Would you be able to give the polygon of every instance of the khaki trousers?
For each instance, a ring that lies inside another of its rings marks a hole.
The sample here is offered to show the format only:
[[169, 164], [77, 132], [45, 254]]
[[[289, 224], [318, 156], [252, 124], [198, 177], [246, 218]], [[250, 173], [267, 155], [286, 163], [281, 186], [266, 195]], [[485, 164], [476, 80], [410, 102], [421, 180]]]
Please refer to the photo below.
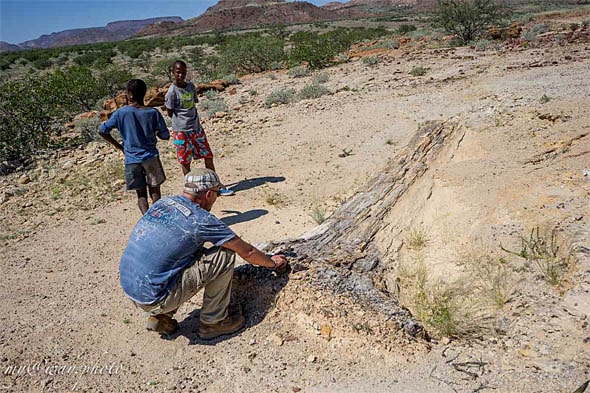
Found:
[[192, 297], [204, 287], [203, 303], [200, 314], [200, 322], [207, 324], [213, 324], [221, 321], [227, 317], [235, 259], [235, 252], [221, 247], [213, 247], [206, 250], [201, 258], [192, 265], [181, 272], [181, 276], [167, 297], [158, 303], [151, 305], [135, 304], [140, 308], [151, 315], [165, 314], [171, 317], [181, 305]]

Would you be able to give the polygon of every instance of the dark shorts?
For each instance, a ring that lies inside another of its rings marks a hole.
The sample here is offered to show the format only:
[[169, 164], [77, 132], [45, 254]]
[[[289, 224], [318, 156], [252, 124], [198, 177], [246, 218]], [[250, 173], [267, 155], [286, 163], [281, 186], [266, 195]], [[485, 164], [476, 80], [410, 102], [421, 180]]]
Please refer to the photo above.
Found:
[[202, 128], [197, 131], [173, 131], [174, 143], [176, 150], [178, 162], [182, 165], [189, 164], [193, 159], [212, 158], [213, 154], [207, 140], [206, 135]]
[[141, 163], [131, 164], [125, 164], [125, 177], [127, 190], [139, 190], [144, 189], [147, 187], [156, 187], [162, 184], [166, 179], [164, 171], [159, 157], [154, 157]]

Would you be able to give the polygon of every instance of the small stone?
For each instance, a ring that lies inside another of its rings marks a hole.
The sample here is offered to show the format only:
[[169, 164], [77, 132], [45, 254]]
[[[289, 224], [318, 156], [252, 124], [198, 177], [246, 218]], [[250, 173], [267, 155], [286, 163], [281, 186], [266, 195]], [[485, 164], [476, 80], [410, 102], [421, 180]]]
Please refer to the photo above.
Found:
[[440, 341], [441, 344], [444, 345], [448, 345], [450, 343], [450, 339], [447, 337], [443, 337]]
[[328, 340], [332, 339], [331, 338], [332, 327], [331, 329], [331, 327], [327, 325], [323, 325], [321, 328], [320, 332], [321, 336], [322, 336]]
[[248, 344], [252, 346], [257, 344], [257, 343], [256, 339], [252, 339], [248, 342], [250, 343]]
[[273, 335], [272, 340], [273, 345], [277, 346], [278, 347], [282, 346], [284, 342], [283, 338], [277, 335]]
[[529, 358], [536, 358], [539, 356], [537, 352], [531, 349], [527, 348], [522, 348], [518, 350], [518, 352], [521, 356]]
[[318, 358], [314, 355], [310, 355], [307, 359], [307, 362], [310, 363], [315, 363], [317, 359]]
[[301, 389], [301, 388], [294, 386], [290, 389], [295, 393], [296, 393], [302, 390]]
[[19, 179], [19, 184], [23, 185], [26, 184], [30, 183], [31, 181], [30, 177], [26, 174], [23, 174]]

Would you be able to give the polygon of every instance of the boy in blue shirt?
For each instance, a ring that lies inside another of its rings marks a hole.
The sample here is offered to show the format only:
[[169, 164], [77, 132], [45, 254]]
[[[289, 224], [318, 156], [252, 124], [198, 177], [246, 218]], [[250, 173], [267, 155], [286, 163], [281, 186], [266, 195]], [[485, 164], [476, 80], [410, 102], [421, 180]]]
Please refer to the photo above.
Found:
[[[100, 125], [99, 132], [102, 137], [125, 155], [125, 177], [127, 190], [136, 190], [138, 201], [138, 206], [143, 215], [149, 208], [148, 198], [148, 190], [153, 204], [161, 197], [160, 186], [166, 179], [156, 146], [157, 140], [156, 136], [164, 140], [168, 140], [170, 135], [163, 117], [157, 109], [144, 106], [144, 99], [147, 89], [145, 82], [139, 79], [131, 79], [126, 86], [128, 105], [118, 109], [114, 112], [110, 119]], [[109, 134], [113, 128], [118, 129], [123, 141], [122, 145]]]

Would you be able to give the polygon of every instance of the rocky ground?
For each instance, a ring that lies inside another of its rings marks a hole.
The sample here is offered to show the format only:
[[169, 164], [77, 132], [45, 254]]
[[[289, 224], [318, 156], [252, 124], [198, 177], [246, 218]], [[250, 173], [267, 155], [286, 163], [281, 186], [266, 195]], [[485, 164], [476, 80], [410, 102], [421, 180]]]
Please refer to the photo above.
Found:
[[[123, 295], [118, 284], [118, 260], [139, 214], [132, 194], [124, 192], [122, 157], [106, 144], [93, 142], [83, 149], [57, 152], [2, 178], [1, 226], [3, 279], [0, 289], [3, 301], [0, 329], [0, 388], [5, 391], [382, 392], [572, 392], [590, 378], [590, 239], [589, 235], [590, 203], [590, 42], [586, 33], [566, 38], [554, 35], [530, 46], [515, 41], [483, 52], [470, 47], [432, 48], [428, 42], [378, 52], [379, 60], [374, 66], [360, 58], [326, 70], [329, 80], [323, 84], [334, 94], [266, 108], [264, 99], [272, 90], [294, 88], [298, 91], [314, 77], [292, 78], [285, 72], [243, 77], [235, 95], [223, 93], [229, 112], [204, 122], [222, 179], [233, 187], [237, 195], [219, 200], [213, 210], [246, 240], [257, 243], [296, 237], [318, 225], [311, 215], [329, 214], [401, 151], [418, 128], [429, 120], [458, 119], [465, 135], [448, 148], [385, 219], [390, 229], [379, 234], [383, 280], [391, 294], [395, 285], [405, 305], [418, 314], [408, 268], [419, 264], [432, 276], [456, 285], [466, 277], [477, 291], [462, 294], [466, 311], [456, 333], [448, 335], [430, 329], [432, 341], [408, 337], [386, 318], [348, 297], [316, 286], [317, 267], [280, 276], [242, 266], [235, 272], [235, 302], [242, 306], [247, 321], [246, 330], [206, 343], [196, 335], [200, 295], [179, 310], [180, 332], [165, 339], [144, 330], [144, 318]], [[547, 270], [499, 248], [522, 252], [522, 240], [536, 227], [555, 229], [562, 249], [569, 257], [554, 284], [547, 279]], [[160, 149], [168, 178], [162, 193], [176, 194], [183, 179], [170, 142], [161, 142]], [[468, 314], [475, 293], [483, 297], [489, 277], [498, 277], [501, 299]], [[419, 250], [412, 246], [411, 233], [419, 233], [424, 241]], [[411, 76], [413, 66], [428, 69], [424, 76]], [[571, 21], [564, 16], [553, 24]]]

